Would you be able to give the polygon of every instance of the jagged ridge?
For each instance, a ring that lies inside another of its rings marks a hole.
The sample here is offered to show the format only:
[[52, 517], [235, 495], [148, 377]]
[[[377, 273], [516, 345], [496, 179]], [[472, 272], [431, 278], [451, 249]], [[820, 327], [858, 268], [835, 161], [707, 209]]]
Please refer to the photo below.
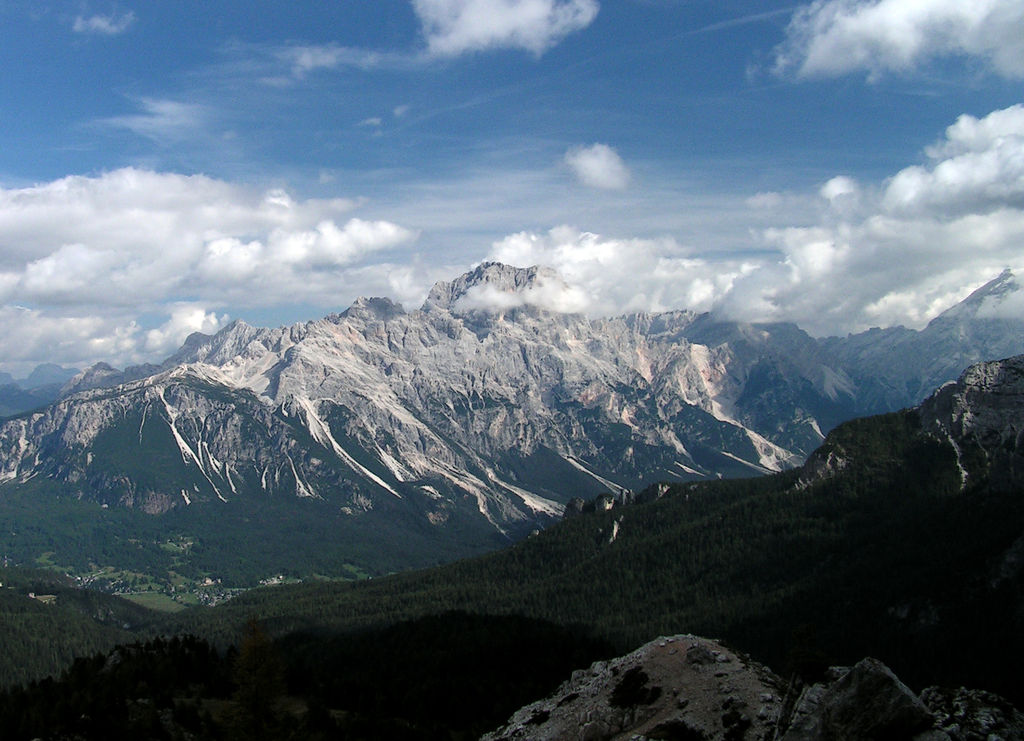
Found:
[[[910, 346], [918, 363], [932, 363], [929, 343], [945, 349], [953, 319], [958, 335], [970, 334], [984, 308], [1017, 287], [1006, 273], [920, 333], [902, 330], [873, 343], [871, 335], [816, 341], [793, 325], [739, 325], [684, 311], [595, 319], [556, 310], [568, 288], [552, 270], [487, 263], [451, 282], [436, 285], [420, 310], [410, 312], [384, 298], [359, 299], [344, 313], [286, 327], [265, 330], [237, 321], [214, 336], [195, 334], [164, 364], [124, 370], [96, 365], [69, 382], [59, 403], [0, 425], [0, 481], [13, 485], [41, 477], [70, 486], [77, 496], [154, 511], [237, 497], [289, 495], [323, 499], [351, 516], [399, 508], [438, 527], [469, 521], [514, 537], [557, 516], [569, 498], [641, 486], [651, 481], [759, 474], [797, 465], [832, 426], [879, 402], [875, 387], [861, 378], [885, 355], [888, 369], [901, 367], [892, 354]], [[976, 352], [1022, 341], [1019, 333], [975, 343]], [[909, 389], [912, 384], [882, 379], [893, 388]]]

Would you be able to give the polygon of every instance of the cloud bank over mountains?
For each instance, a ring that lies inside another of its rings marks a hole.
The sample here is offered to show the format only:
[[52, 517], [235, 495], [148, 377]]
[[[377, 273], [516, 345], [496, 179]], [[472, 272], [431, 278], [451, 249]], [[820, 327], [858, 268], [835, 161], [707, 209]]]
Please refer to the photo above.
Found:
[[[9, 7], [5, 20], [22, 22], [24, 43], [0, 108], [25, 111], [0, 139], [0, 370], [49, 361], [82, 366], [101, 359], [120, 365], [161, 359], [193, 331], [214, 332], [232, 318], [275, 324], [344, 309], [359, 295], [384, 295], [417, 309], [436, 280], [448, 280], [482, 260], [553, 267], [565, 278], [513, 297], [482, 290], [464, 298], [468, 308], [531, 306], [599, 315], [686, 308], [752, 321], [793, 321], [819, 336], [898, 324], [919, 326], [1005, 269], [1024, 271], [1024, 110], [1017, 86], [1024, 75], [1024, 0], [820, 0], [769, 10], [753, 0], [730, 5], [582, 0], [388, 0], [380, 4], [324, 5], [300, 14], [272, 7], [255, 19], [245, 4], [221, 0], [185, 16], [171, 6], [64, 9], [44, 2], [32, 13]], [[30, 97], [68, 79], [63, 98]], [[765, 85], [748, 73], [755, 68], [776, 73]], [[152, 49], [154, 64], [138, 65], [139, 48]], [[44, 164], [14, 167], [25, 151]], [[999, 311], [1019, 310], [1024, 300], [1011, 299]]]
[[[4, 345], [25, 359], [81, 363], [101, 358], [123, 363], [154, 359], [172, 351], [191, 331], [211, 332], [254, 308], [301, 302], [325, 311], [343, 309], [358, 295], [389, 295], [416, 309], [433, 282], [468, 266], [440, 256], [431, 269], [416, 270], [408, 260], [420, 236], [414, 226], [357, 215], [364, 204], [358, 199], [297, 200], [282, 189], [259, 191], [220, 180], [127, 168], [92, 177], [70, 177], [32, 187], [0, 190], [0, 296]], [[736, 319], [794, 321], [820, 335], [902, 323], [917, 327], [1007, 267], [1024, 270], [1024, 107], [1015, 106], [978, 118], [961, 115], [916, 163], [875, 184], [837, 175], [811, 194], [752, 193], [750, 212], [773, 208], [784, 219], [787, 199], [812, 203], [818, 216], [814, 223], [778, 225], [751, 233], [749, 250], [715, 257], [670, 235], [659, 239], [596, 234], [571, 226], [513, 233], [489, 246], [480, 244], [478, 257], [522, 266], [540, 264], [556, 268], [568, 285], [549, 284], [538, 296], [472, 296], [475, 306], [505, 308], [522, 303], [598, 315], [683, 308], [717, 311]]]
[[[415, 232], [392, 223], [345, 216], [359, 204], [343, 199], [294, 201], [284, 190], [259, 191], [203, 176], [187, 176], [127, 168], [93, 177], [73, 176], [33, 187], [0, 190], [0, 297], [5, 318], [2, 338], [9, 357], [32, 359], [55, 353], [66, 361], [105, 357], [122, 362], [135, 362], [172, 352], [191, 331], [216, 331], [228, 317], [215, 311], [230, 306], [234, 313], [253, 307], [306, 301], [317, 306], [334, 306], [339, 282], [354, 281], [348, 273], [369, 255], [414, 242]], [[156, 316], [161, 325], [147, 331], [140, 324], [144, 316]]]
[[[594, 313], [681, 308], [713, 310], [739, 320], [794, 321], [815, 334], [841, 334], [877, 326], [905, 325], [918, 327], [1008, 267], [1020, 271], [1024, 264], [1024, 108], [1017, 105], [979, 118], [964, 115], [948, 127], [944, 137], [926, 150], [924, 164], [908, 166], [880, 183], [862, 183], [841, 174], [824, 182], [817, 193], [797, 197], [813, 205], [819, 216], [814, 224], [781, 224], [752, 233], [747, 254], [714, 257], [670, 239], [615, 239], [560, 226], [544, 234], [520, 232], [494, 245], [488, 258], [515, 264], [547, 264], [559, 270], [571, 283], [583, 288], [589, 299], [587, 310]], [[752, 210], [778, 210], [783, 216], [792, 194], [758, 193], [748, 199]]]

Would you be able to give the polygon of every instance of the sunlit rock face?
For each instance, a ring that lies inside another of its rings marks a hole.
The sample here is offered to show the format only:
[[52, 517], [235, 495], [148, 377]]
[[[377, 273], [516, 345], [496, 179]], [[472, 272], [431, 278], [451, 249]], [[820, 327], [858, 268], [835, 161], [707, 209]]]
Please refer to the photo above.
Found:
[[1019, 355], [1007, 359], [977, 364], [966, 370], [956, 382], [945, 385], [921, 405], [922, 420], [936, 435], [946, 438], [956, 449], [965, 485], [973, 478], [985, 477], [991, 487], [1002, 489], [1019, 486], [1024, 479], [1024, 356]]
[[[409, 311], [385, 298], [358, 299], [347, 311], [305, 323], [265, 330], [236, 321], [214, 336], [195, 334], [163, 365], [116, 370], [103, 365], [88, 369], [67, 384], [58, 403], [0, 424], [0, 479], [8, 486], [47, 480], [78, 497], [153, 512], [245, 497], [295, 497], [322, 501], [355, 518], [372, 511], [432, 528], [474, 526], [517, 537], [559, 516], [569, 499], [640, 487], [653, 481], [757, 475], [798, 465], [834, 425], [879, 401], [876, 385], [858, 380], [900, 346], [886, 333], [820, 341], [790, 324], [742, 324], [684, 311], [593, 319], [576, 312], [581, 298], [552, 270], [487, 263], [450, 282], [436, 284], [420, 310]], [[900, 407], [914, 402], [917, 387], [937, 372], [926, 356], [928, 328], [914, 346], [914, 364], [889, 359], [885, 384]], [[988, 298], [973, 296], [953, 318], [968, 335]], [[1013, 281], [1004, 274], [985, 295], [996, 295]], [[890, 380], [903, 365], [906, 378]]]

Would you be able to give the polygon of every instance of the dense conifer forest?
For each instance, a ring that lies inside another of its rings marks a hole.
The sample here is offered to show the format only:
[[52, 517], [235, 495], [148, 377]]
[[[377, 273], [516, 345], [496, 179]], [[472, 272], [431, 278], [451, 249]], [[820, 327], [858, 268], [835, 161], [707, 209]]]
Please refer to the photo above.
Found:
[[76, 660], [58, 679], [45, 679], [0, 694], [0, 738], [15, 741], [37, 738], [144, 739], [406, 739], [469, 740], [499, 724], [516, 708], [554, 689], [573, 669], [612, 655], [611, 646], [582, 632], [520, 617], [488, 617], [450, 613], [374, 630], [347, 634], [297, 633], [273, 642], [257, 621], [248, 622], [238, 647], [221, 651], [196, 636], [157, 638]]

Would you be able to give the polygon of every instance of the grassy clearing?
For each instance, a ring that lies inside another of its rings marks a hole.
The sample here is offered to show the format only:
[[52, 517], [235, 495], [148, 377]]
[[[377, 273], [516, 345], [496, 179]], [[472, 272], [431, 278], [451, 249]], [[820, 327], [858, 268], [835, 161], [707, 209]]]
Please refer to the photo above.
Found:
[[187, 609], [185, 605], [180, 604], [167, 595], [156, 592], [144, 592], [140, 593], [125, 593], [120, 596], [144, 607], [161, 612], [172, 613], [181, 611]]

